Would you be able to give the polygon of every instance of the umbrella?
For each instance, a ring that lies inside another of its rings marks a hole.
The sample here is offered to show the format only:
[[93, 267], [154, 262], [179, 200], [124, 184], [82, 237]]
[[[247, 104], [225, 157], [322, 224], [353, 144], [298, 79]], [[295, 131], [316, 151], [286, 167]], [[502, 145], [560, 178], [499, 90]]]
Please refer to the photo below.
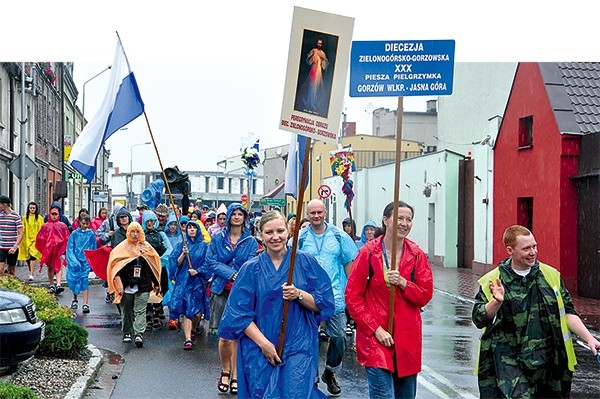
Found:
[[107, 267], [110, 253], [113, 249], [109, 245], [105, 245], [95, 250], [84, 250], [84, 254], [96, 276], [105, 281], [107, 281]]

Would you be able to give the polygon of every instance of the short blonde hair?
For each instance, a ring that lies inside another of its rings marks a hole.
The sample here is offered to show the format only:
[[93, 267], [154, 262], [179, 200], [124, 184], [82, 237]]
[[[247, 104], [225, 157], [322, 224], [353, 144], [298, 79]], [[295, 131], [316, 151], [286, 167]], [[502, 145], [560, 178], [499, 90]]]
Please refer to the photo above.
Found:
[[528, 236], [532, 234], [530, 230], [525, 227], [521, 225], [513, 225], [506, 229], [503, 235], [503, 242], [505, 247], [509, 247], [514, 248], [516, 245], [516, 238], [519, 236]]
[[258, 226], [259, 231], [262, 231], [265, 224], [270, 221], [277, 219], [281, 219], [284, 223], [284, 224], [287, 230], [288, 229], [286, 217], [280, 212], [275, 210], [271, 210], [264, 213], [259, 221]]

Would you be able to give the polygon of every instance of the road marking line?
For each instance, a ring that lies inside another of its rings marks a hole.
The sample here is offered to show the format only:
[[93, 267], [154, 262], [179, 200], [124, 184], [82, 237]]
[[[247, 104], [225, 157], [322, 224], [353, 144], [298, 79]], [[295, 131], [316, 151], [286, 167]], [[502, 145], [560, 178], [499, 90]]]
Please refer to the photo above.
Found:
[[451, 381], [435, 371], [427, 366], [423, 364], [422, 367], [423, 371], [451, 389], [462, 396], [463, 398], [468, 399], [477, 399], [477, 397], [472, 394], [465, 389], [455, 384]]
[[451, 399], [453, 398], [449, 396], [439, 389], [433, 384], [427, 381], [426, 379], [422, 378], [418, 378], [417, 380], [419, 385], [420, 384], [426, 389], [437, 396], [437, 397], [445, 399]]

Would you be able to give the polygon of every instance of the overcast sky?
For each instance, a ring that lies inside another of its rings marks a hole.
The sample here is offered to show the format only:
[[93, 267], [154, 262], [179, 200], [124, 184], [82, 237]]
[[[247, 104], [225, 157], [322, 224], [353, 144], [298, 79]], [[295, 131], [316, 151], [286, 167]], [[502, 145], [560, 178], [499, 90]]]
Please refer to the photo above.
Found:
[[[510, 0], [494, 6], [479, 2], [451, 2], [439, 0], [405, 2], [396, 0], [373, 2], [346, 0], [311, 1], [301, 0], [199, 2], [195, 1], [170, 2], [107, 0], [92, 2], [76, 0], [50, 2], [33, 0], [23, 3], [12, 1], [3, 5], [3, 35], [0, 57], [7, 61], [75, 61], [74, 79], [80, 92], [78, 104], [82, 109], [83, 83], [112, 63], [118, 32], [137, 80], [164, 168], [176, 165], [183, 170], [215, 170], [217, 160], [238, 154], [242, 139], [252, 132], [264, 148], [289, 143], [290, 133], [278, 129], [280, 116], [293, 11], [296, 6], [355, 18], [353, 40], [456, 40], [456, 61], [587, 61], [585, 49], [595, 48], [597, 34], [589, 24], [578, 25], [576, 41], [561, 28], [564, 15], [553, 7], [540, 8], [534, 3]], [[160, 167], [153, 146], [130, 146], [151, 140], [143, 115], [109, 140], [106, 145], [112, 152], [111, 161], [128, 173], [133, 152], [133, 170], [156, 170]], [[348, 121], [358, 122], [358, 133], [370, 134], [371, 109], [381, 107], [396, 109], [396, 97], [350, 98], [346, 86], [345, 105]], [[106, 90], [109, 71], [87, 83], [85, 93], [85, 116], [89, 120], [97, 110]], [[404, 108], [409, 111], [425, 111], [427, 97], [405, 97]]]

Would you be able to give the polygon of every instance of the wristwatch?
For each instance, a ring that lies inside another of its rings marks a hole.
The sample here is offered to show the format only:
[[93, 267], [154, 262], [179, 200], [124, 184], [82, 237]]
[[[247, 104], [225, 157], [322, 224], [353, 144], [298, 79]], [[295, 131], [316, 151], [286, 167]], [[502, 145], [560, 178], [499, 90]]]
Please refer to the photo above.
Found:
[[298, 291], [298, 297], [297, 299], [301, 301], [301, 299], [302, 301], [304, 297], [303, 295], [303, 291], [299, 290]]

